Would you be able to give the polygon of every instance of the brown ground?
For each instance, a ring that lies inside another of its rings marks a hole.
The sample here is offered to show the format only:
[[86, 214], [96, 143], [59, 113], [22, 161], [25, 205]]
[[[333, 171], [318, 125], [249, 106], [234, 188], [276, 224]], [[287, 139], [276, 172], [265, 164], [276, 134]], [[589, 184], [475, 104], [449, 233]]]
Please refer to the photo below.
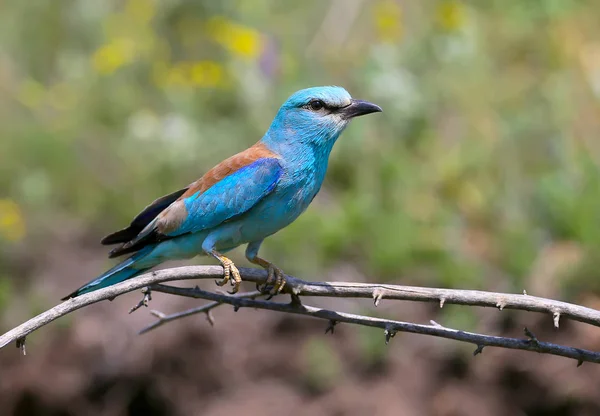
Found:
[[[15, 348], [0, 350], [0, 414], [5, 415], [287, 415], [436, 415], [440, 416], [569, 415], [600, 415], [600, 367], [588, 363], [578, 369], [572, 360], [524, 352], [486, 348], [480, 356], [472, 357], [473, 347], [425, 336], [400, 334], [391, 341], [380, 358], [365, 353], [365, 339], [374, 351], [383, 349], [384, 335], [378, 331], [367, 331], [348, 325], [338, 325], [333, 336], [324, 334], [326, 321], [244, 309], [236, 313], [226, 305], [214, 311], [216, 325], [212, 328], [202, 315], [175, 322], [140, 337], [135, 332], [153, 319], [145, 308], [129, 316], [126, 311], [141, 298], [138, 293], [86, 308], [40, 330], [28, 339], [28, 356], [22, 357]], [[18, 305], [38, 302], [42, 309], [105, 266], [104, 260], [97, 250], [77, 248], [78, 256], [69, 265], [57, 251], [74, 240], [66, 239], [46, 251], [43, 270], [28, 270], [27, 259], [19, 258], [23, 268], [36, 278], [35, 293], [25, 302], [14, 301], [2, 320], [3, 329], [20, 322], [35, 312]], [[559, 331], [553, 330], [550, 317], [506, 311], [478, 310], [481, 332], [519, 336], [526, 324], [540, 339], [600, 350], [600, 331], [564, 320]], [[369, 301], [310, 300], [311, 303], [356, 312], [359, 306], [365, 310], [419, 323], [438, 318], [438, 306], [386, 301], [375, 311]], [[194, 301], [157, 294], [150, 307], [171, 313], [198, 304]]]

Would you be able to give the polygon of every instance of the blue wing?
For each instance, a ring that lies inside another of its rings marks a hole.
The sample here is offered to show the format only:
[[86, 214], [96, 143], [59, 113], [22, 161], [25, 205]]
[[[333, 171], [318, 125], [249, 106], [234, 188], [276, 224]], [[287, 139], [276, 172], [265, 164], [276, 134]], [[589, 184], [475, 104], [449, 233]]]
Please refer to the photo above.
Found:
[[138, 251], [149, 244], [153, 244], [188, 233], [192, 233], [211, 228], [246, 212], [274, 189], [282, 173], [282, 168], [277, 158], [258, 158], [251, 163], [242, 167], [215, 183], [204, 191], [199, 190], [188, 196], [184, 194], [163, 211], [132, 239], [121, 246], [111, 251], [109, 257], [114, 257]]
[[187, 213], [186, 217], [178, 228], [166, 233], [167, 236], [174, 236], [192, 232], [196, 232], [214, 227], [246, 212], [272, 191], [275, 187], [282, 173], [281, 165], [276, 158], [261, 158], [227, 176], [202, 193], [199, 191], [183, 200]]

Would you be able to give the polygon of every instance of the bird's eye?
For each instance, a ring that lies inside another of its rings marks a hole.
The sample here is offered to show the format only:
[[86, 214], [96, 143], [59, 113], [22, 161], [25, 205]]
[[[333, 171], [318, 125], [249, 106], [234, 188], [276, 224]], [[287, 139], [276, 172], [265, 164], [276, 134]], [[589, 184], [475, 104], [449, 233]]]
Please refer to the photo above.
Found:
[[325, 105], [323, 102], [323, 101], [317, 99], [315, 100], [311, 100], [308, 105], [310, 109], [314, 111], [318, 111], [325, 107]]

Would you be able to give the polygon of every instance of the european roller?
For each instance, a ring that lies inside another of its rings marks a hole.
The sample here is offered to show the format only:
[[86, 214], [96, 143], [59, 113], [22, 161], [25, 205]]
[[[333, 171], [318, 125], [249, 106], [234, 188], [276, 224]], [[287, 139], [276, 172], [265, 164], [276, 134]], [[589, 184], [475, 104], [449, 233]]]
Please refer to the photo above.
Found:
[[101, 243], [105, 245], [119, 245], [108, 254], [110, 258], [131, 254], [127, 259], [64, 298], [74, 297], [116, 284], [140, 274], [168, 260], [191, 258], [199, 254], [209, 255], [219, 261], [224, 270], [224, 278], [216, 283], [220, 286], [230, 283], [234, 294], [242, 283], [238, 269], [225, 253], [243, 244], [247, 244], [245, 255], [250, 262], [268, 270], [267, 287], [279, 294], [285, 283], [285, 276], [281, 269], [257, 255], [264, 239], [290, 224], [306, 209], [320, 189], [325, 176], [331, 150], [339, 136], [354, 117], [382, 111], [380, 107], [367, 101], [353, 99], [343, 87], [325, 86], [300, 90], [289, 97], [279, 110], [266, 134], [253, 146], [219, 163], [199, 179], [186, 187], [155, 200], [133, 219], [129, 226], [104, 238]]

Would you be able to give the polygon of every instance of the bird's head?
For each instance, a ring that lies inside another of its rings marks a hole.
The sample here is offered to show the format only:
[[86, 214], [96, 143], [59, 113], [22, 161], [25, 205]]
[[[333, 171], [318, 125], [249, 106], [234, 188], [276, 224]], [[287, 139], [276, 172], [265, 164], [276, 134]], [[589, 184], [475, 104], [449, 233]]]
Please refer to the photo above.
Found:
[[366, 101], [353, 99], [344, 88], [332, 86], [323, 86], [304, 89], [296, 92], [281, 106], [266, 136], [270, 142], [275, 142], [280, 145], [300, 142], [317, 146], [322, 145], [330, 148], [350, 121], [355, 117], [381, 111], [381, 107]]

